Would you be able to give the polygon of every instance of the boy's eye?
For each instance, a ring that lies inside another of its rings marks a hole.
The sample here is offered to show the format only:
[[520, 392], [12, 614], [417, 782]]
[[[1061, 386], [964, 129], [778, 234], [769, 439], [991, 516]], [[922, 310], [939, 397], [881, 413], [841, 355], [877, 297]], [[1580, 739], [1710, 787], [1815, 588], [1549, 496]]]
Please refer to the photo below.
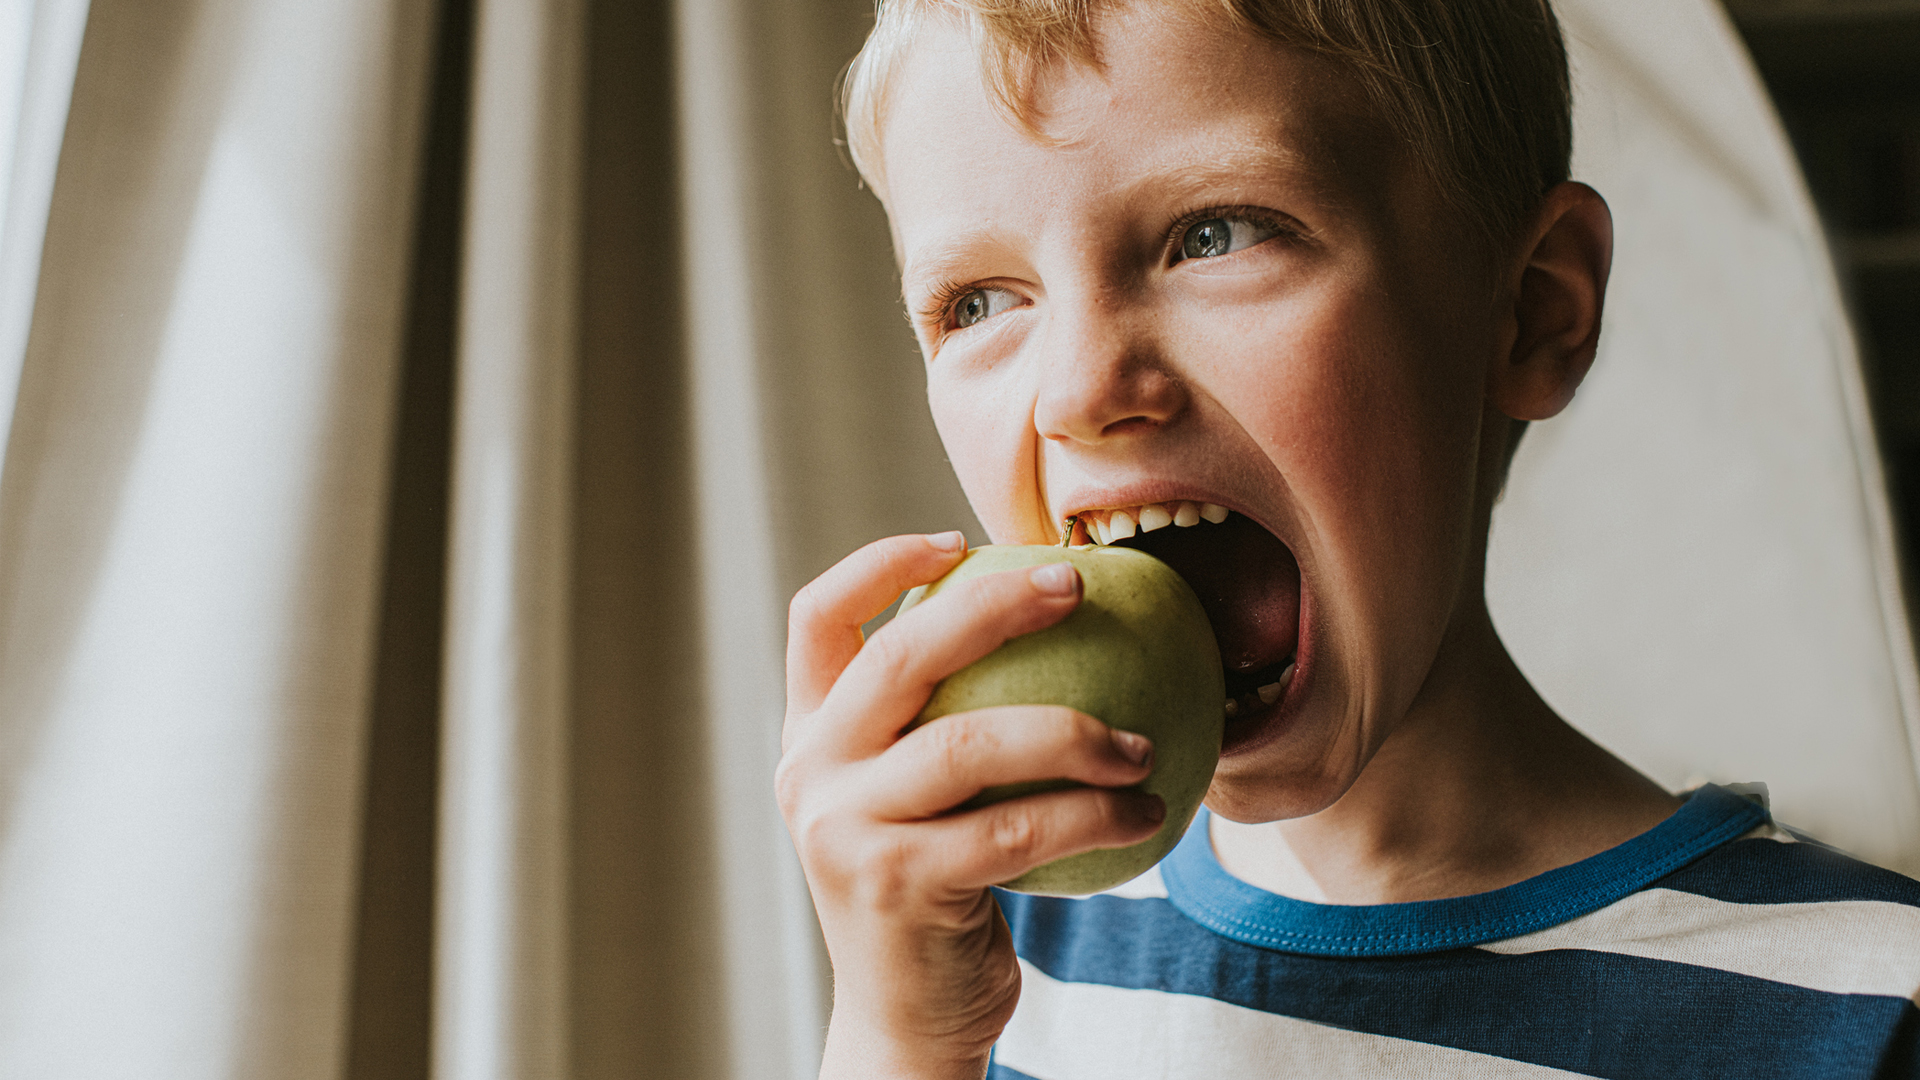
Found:
[[1017, 305], [1020, 297], [1008, 290], [996, 288], [978, 288], [961, 295], [954, 303], [951, 309], [952, 324], [957, 329], [968, 328]]
[[1182, 240], [1182, 256], [1188, 258], [1204, 258], [1220, 256], [1254, 246], [1278, 234], [1281, 230], [1270, 223], [1248, 218], [1214, 218], [1197, 222], [1186, 230]]

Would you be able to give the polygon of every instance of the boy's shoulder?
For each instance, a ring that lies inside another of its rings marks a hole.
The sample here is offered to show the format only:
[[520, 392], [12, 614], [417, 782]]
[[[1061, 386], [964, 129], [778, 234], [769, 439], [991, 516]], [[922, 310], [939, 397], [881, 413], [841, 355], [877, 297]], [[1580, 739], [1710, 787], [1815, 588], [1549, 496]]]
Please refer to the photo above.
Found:
[[1874, 910], [1873, 904], [1920, 909], [1920, 880], [1863, 861], [1799, 832], [1769, 822], [1729, 844], [1725, 844], [1654, 883], [1660, 888], [1717, 903], [1747, 907], [1785, 907], [1794, 911], [1809, 911], [1808, 905], [1842, 905], [1823, 910], [1832, 915]]
[[1920, 907], [1920, 880], [1857, 859], [1804, 834], [1770, 824], [1708, 853], [1705, 857], [1670, 874], [1659, 883], [1663, 887], [1727, 903], [1761, 905], [1867, 902]]
[[[1427, 949], [1379, 949], [1367, 954], [1305, 951], [1316, 919], [1334, 937], [1363, 919], [1387, 937], [1398, 919], [1408, 935], [1432, 933], [1432, 917], [1522, 918], [1551, 894], [1521, 890], [1508, 911], [1450, 901], [1355, 910], [1271, 898], [1264, 904], [1193, 868], [1200, 851], [1110, 893], [1079, 900], [1002, 894], [1024, 973], [1022, 1003], [997, 1055], [998, 1077], [1140, 1076], [1207, 1071], [1223, 1075], [1291, 1074], [1308, 1058], [1318, 1076], [1652, 1076], [1741, 1074], [1836, 1077], [1920, 1077], [1920, 883], [1760, 823], [1719, 839], [1680, 866], [1662, 866], [1585, 911], [1515, 935]], [[1261, 944], [1283, 930], [1304, 947]]]
[[1770, 824], [1719, 847], [1609, 905], [1556, 926], [1514, 938], [1480, 944], [1482, 950], [1510, 957], [1566, 951], [1600, 952], [1685, 967], [1688, 980], [1743, 986], [1746, 979], [1767, 983], [1757, 991], [1806, 1006], [1823, 995], [1864, 995], [1909, 1003], [1920, 997], [1920, 881], [1855, 859], [1822, 844], [1806, 841]]

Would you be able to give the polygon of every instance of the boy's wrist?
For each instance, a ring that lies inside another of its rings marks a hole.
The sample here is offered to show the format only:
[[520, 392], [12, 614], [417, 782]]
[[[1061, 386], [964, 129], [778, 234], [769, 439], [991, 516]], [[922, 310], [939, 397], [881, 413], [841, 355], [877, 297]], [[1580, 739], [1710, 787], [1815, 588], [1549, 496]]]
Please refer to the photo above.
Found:
[[991, 1051], [973, 1052], [934, 1045], [924, 1040], [901, 1040], [873, 1031], [850, 1031], [846, 1025], [834, 1023], [829, 1028], [819, 1080], [982, 1080], [988, 1069]]

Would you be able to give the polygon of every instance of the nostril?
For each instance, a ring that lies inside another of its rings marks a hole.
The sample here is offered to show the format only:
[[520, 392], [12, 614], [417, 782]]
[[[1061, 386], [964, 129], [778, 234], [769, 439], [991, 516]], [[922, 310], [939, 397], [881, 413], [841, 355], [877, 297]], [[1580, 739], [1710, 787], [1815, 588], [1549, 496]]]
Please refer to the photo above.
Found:
[[1111, 437], [1145, 434], [1159, 426], [1160, 422], [1145, 416], [1135, 416], [1109, 423], [1102, 431], [1102, 436]]

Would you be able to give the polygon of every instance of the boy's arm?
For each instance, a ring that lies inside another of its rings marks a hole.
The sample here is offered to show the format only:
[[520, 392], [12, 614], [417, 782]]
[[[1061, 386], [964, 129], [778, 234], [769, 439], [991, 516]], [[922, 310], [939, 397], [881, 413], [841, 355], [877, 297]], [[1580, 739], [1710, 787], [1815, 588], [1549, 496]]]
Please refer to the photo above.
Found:
[[[1146, 777], [1151, 749], [1146, 740], [1063, 707], [1015, 706], [957, 714], [904, 734], [939, 681], [1016, 636], [1058, 623], [1080, 602], [1080, 580], [1067, 563], [992, 575], [943, 591], [862, 642], [860, 628], [904, 590], [940, 578], [965, 556], [964, 539], [956, 534], [893, 537], [862, 548], [799, 592], [790, 609], [787, 717], [777, 783], [780, 805], [805, 870], [834, 968], [835, 998], [822, 1077], [978, 1079], [1019, 995], [1019, 975], [1010, 934], [987, 888], [1036, 866], [1081, 851], [1140, 842], [1155, 831], [1164, 812], [1157, 797], [1115, 788]], [[1035, 795], [956, 813], [955, 808], [988, 786], [1061, 777], [1094, 786]]]

